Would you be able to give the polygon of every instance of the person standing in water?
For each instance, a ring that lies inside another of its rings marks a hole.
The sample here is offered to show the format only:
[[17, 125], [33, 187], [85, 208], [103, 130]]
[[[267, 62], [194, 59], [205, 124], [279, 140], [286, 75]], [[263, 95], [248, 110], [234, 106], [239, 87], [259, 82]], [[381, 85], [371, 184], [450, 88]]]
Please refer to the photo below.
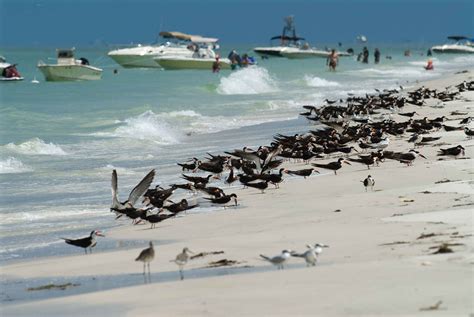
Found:
[[335, 50], [336, 49], [332, 49], [331, 53], [328, 55], [327, 62], [328, 67], [329, 65], [329, 70], [331, 71], [335, 71], [338, 63], [338, 55]]
[[369, 55], [369, 51], [368, 51], [367, 47], [364, 47], [363, 52], [363, 58], [362, 63], [364, 63], [368, 64]]
[[380, 61], [380, 52], [378, 48], [376, 48], [374, 52], [375, 65], [376, 63], [377, 65]]
[[213, 73], [217, 73], [219, 72], [221, 67], [220, 65], [219, 56], [217, 55], [215, 59], [215, 61], [212, 66], [212, 71]]

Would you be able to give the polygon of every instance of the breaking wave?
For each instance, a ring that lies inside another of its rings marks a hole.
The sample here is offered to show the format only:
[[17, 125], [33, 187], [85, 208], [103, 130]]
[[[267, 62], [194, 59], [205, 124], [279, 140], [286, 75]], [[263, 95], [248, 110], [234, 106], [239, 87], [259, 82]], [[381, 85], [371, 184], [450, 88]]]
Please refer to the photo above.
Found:
[[59, 146], [55, 144], [51, 143], [47, 143], [43, 140], [39, 138], [35, 138], [19, 144], [9, 143], [5, 147], [10, 150], [17, 153], [27, 155], [49, 155], [58, 156], [67, 155], [67, 153]]
[[305, 75], [304, 79], [307, 85], [311, 87], [335, 87], [340, 86], [340, 84], [336, 82], [331, 81], [321, 78], [314, 76]]
[[28, 166], [24, 165], [21, 161], [13, 157], [10, 157], [4, 160], [0, 160], [0, 174], [22, 173], [29, 172], [33, 171], [33, 169]]
[[245, 95], [269, 93], [278, 91], [277, 84], [266, 69], [256, 66], [240, 69], [226, 77], [221, 78], [220, 82], [217, 88], [217, 93], [224, 95]]

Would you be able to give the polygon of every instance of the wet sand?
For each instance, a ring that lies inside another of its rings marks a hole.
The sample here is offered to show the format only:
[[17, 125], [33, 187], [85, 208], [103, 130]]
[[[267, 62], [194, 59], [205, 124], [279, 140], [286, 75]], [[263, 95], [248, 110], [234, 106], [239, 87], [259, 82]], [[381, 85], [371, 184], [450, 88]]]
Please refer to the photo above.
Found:
[[[150, 230], [148, 225], [126, 225], [107, 233], [107, 239], [153, 240], [157, 244], [155, 260], [151, 264], [151, 283], [144, 284], [142, 265], [134, 260], [142, 248], [84, 255], [79, 251], [77, 256], [55, 257], [8, 265], [1, 268], [2, 280], [6, 281], [3, 288], [1, 314], [5, 316], [264, 316], [416, 315], [465, 316], [473, 312], [473, 193], [473, 140], [468, 140], [463, 131], [448, 132], [442, 130], [429, 134], [442, 139], [417, 149], [428, 159], [418, 158], [410, 168], [393, 160], [388, 160], [369, 170], [362, 164], [344, 165], [338, 174], [320, 169], [321, 174], [305, 179], [286, 177], [279, 189], [269, 188], [264, 195], [257, 190], [235, 188], [240, 204], [237, 208], [222, 208], [215, 212], [185, 215], [157, 225], [156, 229]], [[463, 92], [461, 100], [446, 102], [442, 108], [434, 100], [428, 100], [428, 107], [406, 106], [402, 112], [415, 111], [431, 119], [444, 115], [449, 118], [446, 124], [456, 126], [464, 116], [449, 115], [454, 110], [467, 112], [474, 117], [474, 92]], [[317, 242], [328, 244], [315, 267], [306, 268], [302, 259], [292, 257], [286, 270], [279, 270], [259, 258], [259, 254], [276, 255], [284, 248], [304, 252], [306, 244]], [[184, 270], [185, 280], [180, 282], [176, 264], [171, 262], [184, 246], [196, 252], [221, 251], [225, 253], [191, 260]], [[471, 72], [420, 84], [426, 87], [441, 89], [474, 78]], [[437, 150], [462, 144], [467, 151], [464, 160], [437, 156]], [[407, 151], [414, 145], [407, 143], [408, 135], [398, 138], [392, 137], [387, 151]], [[36, 287], [48, 284], [80, 284], [61, 290], [26, 291], [27, 287]], [[240, 263], [230, 267], [206, 268], [210, 262], [222, 259], [234, 260]], [[375, 190], [366, 192], [361, 182], [369, 173], [376, 181]], [[453, 253], [433, 254], [442, 243], [449, 243]], [[289, 168], [304, 168], [304, 163], [287, 163]], [[393, 120], [406, 121], [405, 117], [393, 113]]]

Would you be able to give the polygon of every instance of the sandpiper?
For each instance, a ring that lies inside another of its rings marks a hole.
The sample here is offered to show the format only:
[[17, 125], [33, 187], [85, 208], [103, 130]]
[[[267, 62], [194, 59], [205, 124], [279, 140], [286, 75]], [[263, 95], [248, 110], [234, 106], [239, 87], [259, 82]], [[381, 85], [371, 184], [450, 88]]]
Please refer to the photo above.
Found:
[[188, 253], [194, 253], [191, 251], [186, 247], [182, 250], [182, 252], [177, 255], [174, 261], [178, 266], [179, 267], [180, 279], [183, 280], [184, 280], [183, 268], [187, 263], [189, 259], [190, 258]]
[[150, 241], [149, 244], [149, 248], [142, 250], [138, 257], [134, 260], [143, 262], [143, 273], [145, 276], [146, 272], [146, 266], [148, 266], [148, 273], [150, 276], [150, 262], [154, 259], [155, 253], [152, 241]]

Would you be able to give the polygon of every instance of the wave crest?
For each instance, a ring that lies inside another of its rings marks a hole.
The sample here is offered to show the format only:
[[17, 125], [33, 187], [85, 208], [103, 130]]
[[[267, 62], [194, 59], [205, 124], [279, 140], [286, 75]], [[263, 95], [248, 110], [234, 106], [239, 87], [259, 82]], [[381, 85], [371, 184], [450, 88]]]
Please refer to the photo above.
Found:
[[49, 155], [58, 156], [67, 155], [67, 153], [59, 146], [55, 144], [51, 143], [47, 143], [43, 140], [39, 138], [35, 138], [19, 144], [9, 143], [4, 147], [14, 152], [25, 155]]
[[235, 72], [226, 77], [221, 78], [220, 82], [217, 88], [217, 93], [224, 95], [246, 95], [268, 93], [278, 91], [277, 84], [266, 69], [256, 66], [245, 68]]
[[337, 82], [330, 81], [325, 79], [314, 76], [305, 75], [304, 79], [305, 79], [306, 84], [311, 87], [336, 87], [341, 85]]

